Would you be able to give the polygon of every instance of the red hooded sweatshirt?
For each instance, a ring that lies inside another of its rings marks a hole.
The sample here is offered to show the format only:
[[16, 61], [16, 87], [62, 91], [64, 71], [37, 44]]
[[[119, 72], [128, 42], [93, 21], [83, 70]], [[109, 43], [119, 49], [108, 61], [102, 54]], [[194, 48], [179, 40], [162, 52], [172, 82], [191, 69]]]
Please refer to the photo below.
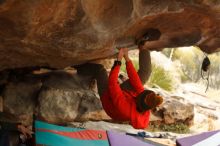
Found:
[[102, 104], [104, 109], [109, 116], [113, 119], [119, 121], [130, 121], [130, 123], [134, 128], [138, 129], [142, 129], [147, 128], [149, 122], [150, 112], [149, 110], [142, 113], [139, 113], [136, 109], [136, 103], [135, 99], [137, 95], [144, 91], [144, 89], [140, 79], [131, 61], [127, 61], [129, 62], [126, 62], [126, 68], [130, 83], [132, 85], [133, 89], [132, 91], [126, 90], [122, 90], [118, 82], [118, 76], [120, 68], [120, 64], [113, 67], [110, 73], [109, 77], [108, 90], [106, 90], [101, 98]]

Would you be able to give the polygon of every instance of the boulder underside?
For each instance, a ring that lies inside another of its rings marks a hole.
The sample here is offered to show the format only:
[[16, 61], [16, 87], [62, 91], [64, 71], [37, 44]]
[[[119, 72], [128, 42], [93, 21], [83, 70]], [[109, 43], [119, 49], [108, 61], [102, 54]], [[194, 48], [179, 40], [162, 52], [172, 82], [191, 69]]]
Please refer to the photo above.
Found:
[[159, 30], [162, 34], [159, 40], [151, 42], [147, 45], [147, 49], [156, 50], [161, 50], [168, 47], [174, 47], [189, 46], [193, 45], [197, 46], [207, 53], [211, 53], [219, 51], [220, 41], [220, 27], [219, 23], [220, 9], [220, 1], [198, 0], [186, 0], [182, 1], [176, 0], [159, 0], [155, 1], [147, 0], [113, 0], [109, 1], [103, 0], [64, 0], [60, 1], [38, 0], [39, 1], [27, 0], [22, 1], [16, 0], [0, 0], [0, 70], [37, 66], [57, 68], [62, 68], [73, 65], [83, 63], [88, 61], [111, 57], [115, 55], [115, 41], [120, 38], [124, 39], [130, 37], [137, 40], [148, 28], [154, 28]]

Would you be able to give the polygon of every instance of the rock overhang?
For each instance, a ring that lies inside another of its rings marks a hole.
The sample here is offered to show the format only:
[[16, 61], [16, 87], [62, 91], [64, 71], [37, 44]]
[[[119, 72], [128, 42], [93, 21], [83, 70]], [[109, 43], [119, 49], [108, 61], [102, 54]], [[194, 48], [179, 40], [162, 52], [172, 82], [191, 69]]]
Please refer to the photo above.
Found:
[[205, 52], [209, 53], [213, 53], [220, 50], [220, 35], [219, 31], [220, 1], [211, 2], [203, 0], [199, 1], [160, 0], [156, 1], [144, 0], [114, 0], [110, 1], [100, 0], [75, 0], [53, 1], [43, 1], [45, 0], [33, 1], [4, 0], [0, 2], [0, 70], [36, 66], [46, 66], [56, 68], [61, 68], [102, 58], [107, 58], [115, 55], [114, 43], [118, 38], [129, 37], [139, 38], [147, 29], [152, 28], [158, 29], [162, 34], [159, 40], [150, 42], [147, 46], [148, 49], [161, 51], [164, 48], [178, 47], [195, 45]]

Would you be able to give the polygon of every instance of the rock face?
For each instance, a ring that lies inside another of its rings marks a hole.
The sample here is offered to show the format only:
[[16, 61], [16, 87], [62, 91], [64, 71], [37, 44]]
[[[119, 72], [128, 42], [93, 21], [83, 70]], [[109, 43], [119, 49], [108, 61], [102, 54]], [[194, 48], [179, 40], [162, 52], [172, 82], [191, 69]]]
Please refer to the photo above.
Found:
[[3, 93], [4, 103], [4, 112], [12, 115], [18, 118], [16, 119], [22, 121], [25, 123], [30, 123], [30, 122], [33, 117], [34, 110], [37, 102], [37, 94], [39, 91], [41, 87], [41, 82], [37, 82], [25, 81], [23, 82], [12, 82], [6, 85], [5, 90]]
[[199, 46], [203, 50], [209, 53], [219, 51], [220, 41], [220, 27], [219, 23], [220, 9], [220, 1], [198, 0], [186, 0], [182, 1], [176, 0], [159, 0], [155, 1], [149, 0], [113, 0], [109, 1], [101, 0], [73, 0], [51, 1], [40, 0], [36, 1], [31, 0], [27, 1], [11, 0], [0, 0], [0, 70], [12, 68], [16, 68], [34, 66], [43, 66], [61, 68], [76, 64], [79, 64], [91, 60], [110, 57], [115, 54], [115, 49], [114, 42], [119, 38], [124, 38], [129, 37], [138, 38], [149, 28], [157, 28], [162, 34], [161, 38], [148, 44], [146, 47], [153, 50], [160, 50], [166, 47], [173, 47], [195, 45]]
[[151, 121], [153, 122], [157, 122], [165, 124], [172, 124], [181, 123], [186, 125], [191, 126], [194, 124], [194, 110], [195, 106], [191, 102], [184, 99], [183, 97], [179, 96], [173, 96], [169, 93], [164, 92], [162, 89], [157, 90], [153, 89], [151, 89], [158, 93], [164, 97], [164, 101], [162, 105], [159, 107], [153, 110], [152, 111]]
[[97, 94], [92, 90], [89, 87], [88, 79], [82, 78], [76, 75], [72, 76], [64, 72], [59, 72], [52, 75], [48, 78], [46, 80], [39, 95], [39, 116], [45, 120], [50, 122], [57, 123], [64, 123], [74, 121], [99, 120], [105, 120], [109, 118], [103, 110], [100, 100]]
[[[48, 122], [62, 124], [74, 121], [102, 120], [108, 120], [110, 119], [106, 114], [103, 109], [99, 98], [95, 92], [89, 88], [88, 78], [84, 78], [80, 77], [76, 74], [68, 73], [64, 71], [57, 71], [39, 75], [33, 75], [28, 78], [27, 76], [24, 77], [25, 79], [10, 80], [5, 86], [2, 92], [3, 101], [4, 105], [4, 113], [10, 116], [9, 120], [13, 120], [22, 122], [28, 124], [32, 123], [33, 115], [35, 113], [37, 118]], [[0, 117], [0, 120], [5, 120], [4, 117]]]
[[189, 103], [184, 103], [177, 100], [175, 100], [171, 98], [173, 100], [167, 101], [165, 102], [163, 108], [164, 109], [163, 113], [164, 123], [167, 124], [172, 124], [178, 122], [179, 122], [183, 123], [187, 125], [191, 125], [193, 124], [194, 112], [194, 105]]

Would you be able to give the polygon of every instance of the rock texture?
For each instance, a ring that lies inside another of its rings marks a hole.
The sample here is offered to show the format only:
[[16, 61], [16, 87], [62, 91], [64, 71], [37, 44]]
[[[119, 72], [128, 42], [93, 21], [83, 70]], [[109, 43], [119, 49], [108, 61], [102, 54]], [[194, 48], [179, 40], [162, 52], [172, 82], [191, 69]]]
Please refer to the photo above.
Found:
[[172, 96], [171, 94], [166, 92], [161, 89], [156, 89], [156, 90], [152, 88], [152, 90], [154, 90], [158, 93], [164, 97], [164, 101], [162, 105], [159, 107], [153, 110], [152, 111], [151, 121], [154, 122], [166, 124], [171, 124], [182, 123], [186, 125], [191, 126], [194, 124], [194, 113], [195, 115], [194, 108], [194, 104], [193, 104], [189, 101], [185, 100], [183, 97], [179, 96]]
[[26, 0], [22, 1], [18, 0], [1, 0], [0, 5], [0, 70], [11, 68], [16, 68], [34, 66], [43, 66], [61, 68], [76, 64], [79, 64], [87, 61], [110, 57], [115, 54], [114, 42], [119, 38], [125, 38], [129, 36], [139, 38], [147, 28], [155, 28], [160, 30], [162, 34], [161, 38], [157, 41], [149, 43], [146, 47], [153, 50], [160, 50], [166, 47], [173, 47], [195, 45], [199, 46], [203, 50], [208, 53], [219, 51], [220, 41], [220, 27], [219, 23], [220, 9], [220, 0], [213, 1], [205, 0], [158, 0], [154, 1], [150, 0], [113, 0], [109, 1], [103, 0], [64, 0], [60, 1], [38, 0]]
[[23, 82], [11, 82], [8, 84], [7, 84], [3, 93], [4, 103], [4, 112], [14, 116], [15, 118], [16, 116], [16, 121], [21, 121], [25, 123], [30, 123], [32, 120], [34, 111], [35, 107], [37, 104], [37, 94], [39, 91], [41, 87], [41, 82], [25, 81]]
[[39, 116], [45, 120], [54, 123], [65, 123], [73, 121], [77, 121], [98, 120], [103, 120], [110, 119], [106, 114], [103, 109], [98, 95], [94, 91], [89, 88], [89, 84], [88, 79], [82, 78], [77, 75], [72, 75], [65, 72], [55, 72], [47, 78], [43, 85], [42, 89], [39, 95]]
[[0, 120], [8, 120], [17, 121], [27, 124], [31, 124], [32, 122], [34, 112], [37, 119], [39, 119], [53, 123], [63, 124], [74, 121], [102, 120], [108, 120], [110, 119], [106, 114], [103, 109], [99, 98], [97, 94], [90, 88], [88, 78], [80, 77], [76, 74], [71, 72], [71, 73], [64, 71], [52, 71], [54, 72], [42, 73], [44, 74], [27, 75], [22, 78], [9, 78], [8, 82], [4, 86], [2, 93], [0, 94], [3, 98], [4, 107], [3, 111], [7, 117], [0, 117]]
[[193, 124], [194, 114], [194, 106], [193, 104], [181, 102], [172, 98], [169, 99], [169, 100], [164, 103], [163, 110], [163, 119], [165, 124], [172, 124], [180, 122], [183, 123], [187, 125], [191, 125]]

